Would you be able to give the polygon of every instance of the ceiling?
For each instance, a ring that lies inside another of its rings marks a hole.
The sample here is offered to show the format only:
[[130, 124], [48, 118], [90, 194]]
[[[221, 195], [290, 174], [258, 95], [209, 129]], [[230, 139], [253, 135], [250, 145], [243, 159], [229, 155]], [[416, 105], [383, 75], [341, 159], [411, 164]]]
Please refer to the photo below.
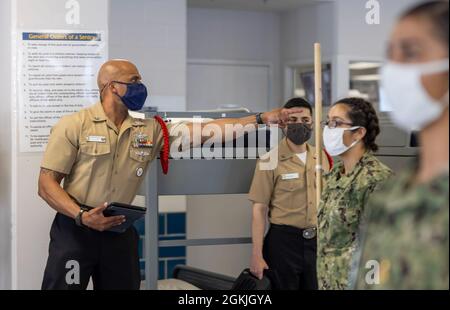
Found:
[[322, 1], [323, 0], [188, 0], [188, 7], [211, 8], [228, 9], [243, 10], [266, 11], [285, 11], [295, 9], [302, 5], [314, 3]]

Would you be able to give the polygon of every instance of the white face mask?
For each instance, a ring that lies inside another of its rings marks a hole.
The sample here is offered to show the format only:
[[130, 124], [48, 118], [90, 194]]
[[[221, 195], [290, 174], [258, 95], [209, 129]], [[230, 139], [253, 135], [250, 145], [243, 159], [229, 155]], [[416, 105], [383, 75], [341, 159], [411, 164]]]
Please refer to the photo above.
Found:
[[323, 138], [326, 151], [332, 156], [337, 156], [342, 154], [356, 145], [360, 141], [354, 141], [350, 146], [346, 146], [343, 141], [343, 138], [345, 131], [349, 131], [354, 130], [361, 128], [360, 126], [353, 127], [349, 128], [336, 128], [332, 129], [327, 126], [325, 126], [323, 133]]
[[429, 63], [413, 65], [407, 65], [390, 62], [384, 66], [381, 73], [382, 77], [382, 87], [385, 93], [388, 104], [392, 109], [391, 115], [392, 119], [397, 126], [405, 130], [421, 130], [434, 121], [440, 116], [448, 105], [448, 91], [445, 97], [441, 101], [437, 101], [430, 96], [422, 84], [421, 80], [422, 76], [427, 75], [445, 72], [449, 70], [449, 58], [443, 60]]

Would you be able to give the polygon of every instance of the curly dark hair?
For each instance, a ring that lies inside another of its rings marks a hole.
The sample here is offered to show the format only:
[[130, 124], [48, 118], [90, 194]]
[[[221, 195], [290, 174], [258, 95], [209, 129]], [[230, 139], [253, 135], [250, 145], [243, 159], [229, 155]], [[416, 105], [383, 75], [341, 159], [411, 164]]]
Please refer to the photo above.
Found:
[[346, 105], [349, 109], [348, 116], [354, 126], [360, 126], [365, 128], [367, 132], [364, 138], [365, 147], [373, 152], [377, 152], [379, 148], [376, 142], [377, 137], [380, 133], [380, 129], [379, 120], [376, 111], [371, 103], [361, 98], [346, 98], [336, 102], [333, 106], [340, 104]]

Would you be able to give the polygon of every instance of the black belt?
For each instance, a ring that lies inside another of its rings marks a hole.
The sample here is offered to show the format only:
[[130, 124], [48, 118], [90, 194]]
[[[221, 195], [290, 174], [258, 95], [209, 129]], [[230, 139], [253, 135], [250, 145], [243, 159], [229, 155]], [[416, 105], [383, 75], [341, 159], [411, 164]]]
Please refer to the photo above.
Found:
[[306, 240], [310, 240], [314, 239], [317, 235], [317, 228], [315, 227], [310, 228], [302, 229], [296, 227], [285, 225], [283, 225], [271, 224], [271, 229], [274, 229], [293, 234], [300, 235]]

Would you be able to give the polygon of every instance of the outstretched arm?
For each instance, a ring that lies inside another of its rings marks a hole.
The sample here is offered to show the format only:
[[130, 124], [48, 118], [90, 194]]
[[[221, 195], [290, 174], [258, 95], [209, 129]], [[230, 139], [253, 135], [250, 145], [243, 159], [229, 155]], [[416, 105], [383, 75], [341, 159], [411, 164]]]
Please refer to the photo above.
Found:
[[[203, 143], [214, 137], [218, 139], [216, 142], [227, 142], [238, 138], [247, 133], [257, 130], [257, 118], [255, 114], [250, 116], [241, 118], [229, 118], [216, 120], [202, 124], [188, 123], [187, 125], [190, 135], [191, 146], [195, 145], [195, 141]], [[287, 109], [279, 108], [272, 111], [263, 113], [261, 116], [263, 122], [267, 125], [276, 125], [282, 128], [285, 127], [291, 114], [299, 113], [304, 109], [300, 108]], [[194, 137], [194, 133], [198, 132], [194, 129], [195, 126], [199, 126], [201, 137]], [[227, 132], [228, 128], [227, 127], [233, 128], [234, 125], [235, 129], [231, 133]], [[220, 131], [220, 134], [217, 138], [216, 131]], [[212, 130], [203, 130], [208, 129], [208, 125]], [[244, 130], [238, 130], [235, 128], [240, 128]]]

